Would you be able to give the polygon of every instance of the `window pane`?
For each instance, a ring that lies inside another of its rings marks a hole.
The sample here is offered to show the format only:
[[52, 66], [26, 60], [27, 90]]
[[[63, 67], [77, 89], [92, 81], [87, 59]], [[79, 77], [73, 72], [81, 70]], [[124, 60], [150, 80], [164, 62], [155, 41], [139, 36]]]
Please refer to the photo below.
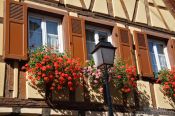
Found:
[[46, 21], [47, 33], [52, 34], [58, 35], [58, 29], [57, 31], [58, 23], [56, 22]]
[[59, 45], [58, 36], [57, 35], [47, 34], [47, 46], [55, 49], [59, 49]]
[[29, 20], [29, 27], [30, 31], [41, 32], [42, 31], [41, 28], [41, 21], [43, 20], [39, 19], [38, 19], [30, 17]]
[[152, 65], [153, 71], [155, 73], [159, 72], [158, 71], [157, 65]]
[[152, 53], [154, 53], [153, 47], [153, 43], [151, 42], [149, 42], [149, 51]]
[[46, 25], [47, 35], [47, 46], [55, 49], [59, 49], [59, 45], [58, 34], [58, 30], [57, 26], [58, 28], [58, 23], [49, 21], [46, 21]]
[[149, 43], [149, 48], [151, 59], [152, 66], [153, 70], [153, 72], [158, 72], [158, 68], [156, 60], [155, 53], [153, 47], [154, 46], [153, 42], [149, 42], [148, 45]]
[[154, 53], [150, 53], [151, 57], [152, 66], [153, 70], [153, 72], [158, 72], [158, 68], [156, 60], [155, 55]]
[[163, 44], [156, 44], [158, 55], [161, 69], [164, 68], [168, 67], [167, 66], [166, 59], [164, 53], [164, 48]]
[[167, 68], [167, 63], [166, 62], [165, 55], [160, 55], [159, 53], [159, 59], [161, 68]]
[[88, 59], [89, 61], [92, 57], [91, 52], [94, 50], [95, 46], [95, 34], [94, 30], [92, 30], [86, 29], [86, 41], [87, 53], [88, 57], [87, 55]]
[[157, 47], [158, 54], [164, 54], [163, 50], [164, 48], [162, 44], [158, 44], [156, 45]]
[[94, 30], [92, 30], [86, 29], [86, 40], [88, 41], [95, 42], [95, 37], [93, 36], [95, 36], [94, 32], [95, 34]]
[[152, 64], [157, 65], [156, 58], [155, 59], [155, 54], [154, 53], [150, 53], [151, 57]]
[[29, 47], [30, 49], [34, 49], [42, 45], [42, 35], [41, 24], [42, 20], [41, 19], [31, 18], [30, 16], [29, 21]]

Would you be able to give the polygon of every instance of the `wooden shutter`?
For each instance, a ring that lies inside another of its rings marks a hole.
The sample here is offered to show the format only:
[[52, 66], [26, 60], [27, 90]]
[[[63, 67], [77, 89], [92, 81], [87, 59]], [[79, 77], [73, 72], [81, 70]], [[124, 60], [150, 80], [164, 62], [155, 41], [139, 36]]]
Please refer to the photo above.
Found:
[[86, 53], [85, 40], [86, 42], [85, 35], [85, 23], [83, 19], [75, 17], [70, 17], [70, 21], [69, 19], [70, 25], [70, 32], [71, 38], [70, 43], [72, 54], [72, 56], [76, 58], [80, 58], [82, 64], [84, 64], [86, 59]]
[[147, 77], [151, 77], [155, 76], [153, 74], [151, 62], [149, 52], [147, 37], [145, 33], [134, 31], [134, 39], [136, 47], [136, 52], [139, 68], [139, 70], [142, 76]]
[[27, 9], [26, 5], [22, 3], [9, 0], [6, 0], [6, 4], [5, 11], [6, 9], [5, 20], [5, 27], [4, 25], [5, 30], [4, 43], [5, 47], [4, 54], [4, 58], [15, 59], [23, 60], [27, 59]]
[[128, 65], [134, 65], [133, 54], [134, 51], [132, 49], [132, 42], [130, 33], [129, 29], [123, 28], [119, 27], [121, 28], [118, 28], [118, 54], [116, 54], [120, 56], [119, 57], [125, 61]]
[[167, 49], [170, 62], [171, 66], [175, 66], [175, 40], [171, 39], [169, 39], [167, 45]]

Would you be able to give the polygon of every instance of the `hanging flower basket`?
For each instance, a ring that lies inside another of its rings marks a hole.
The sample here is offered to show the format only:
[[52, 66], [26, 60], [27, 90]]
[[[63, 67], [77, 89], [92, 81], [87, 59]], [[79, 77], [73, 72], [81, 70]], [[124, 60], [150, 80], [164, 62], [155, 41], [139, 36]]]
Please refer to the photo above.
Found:
[[112, 75], [111, 78], [112, 76], [112, 81], [114, 84], [114, 85], [117, 89], [118, 90], [123, 93], [123, 96], [127, 96], [131, 94], [129, 93], [131, 93], [133, 89], [135, 89], [137, 84], [136, 83], [137, 78], [136, 73], [136, 67], [134, 66], [129, 66], [125, 64], [122, 60], [118, 60], [114, 66], [111, 70]]
[[58, 92], [64, 90], [74, 91], [80, 83], [80, 80], [82, 76], [82, 72], [80, 64], [78, 59], [71, 58], [68, 54], [64, 53], [59, 53], [58, 51], [45, 47], [41, 47], [31, 52], [29, 62], [22, 68], [25, 69], [27, 73], [28, 71], [28, 79], [31, 83], [32, 85], [42, 89], [44, 90], [47, 85], [47, 89], [48, 87], [50, 91], [54, 91]]
[[175, 70], [174, 66], [171, 70], [167, 69], [162, 69], [160, 72], [159, 70], [157, 83], [160, 83], [161, 85], [161, 89], [165, 96], [166, 94], [167, 96], [173, 98], [171, 99], [175, 100]]

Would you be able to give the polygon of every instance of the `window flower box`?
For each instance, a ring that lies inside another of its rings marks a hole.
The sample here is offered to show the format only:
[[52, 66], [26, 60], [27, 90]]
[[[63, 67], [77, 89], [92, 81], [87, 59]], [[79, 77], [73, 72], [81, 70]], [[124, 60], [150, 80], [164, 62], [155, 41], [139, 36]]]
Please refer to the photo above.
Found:
[[80, 85], [80, 81], [83, 75], [82, 74], [81, 65], [80, 67], [79, 60], [77, 59], [71, 58], [68, 54], [64, 53], [57, 52], [57, 51], [47, 47], [40, 47], [40, 48], [33, 50], [30, 55], [30, 59], [29, 62], [22, 68], [25, 69], [27, 73], [28, 71], [28, 79], [32, 85], [44, 91], [46, 88], [46, 94], [49, 90], [49, 93], [59, 93], [63, 91], [75, 91], [78, 86]]
[[158, 83], [162, 84], [161, 85], [161, 89], [160, 87], [161, 91], [165, 94], [163, 95], [166, 95], [171, 98], [172, 98], [173, 101], [175, 101], [175, 69], [173, 66], [171, 70], [167, 69], [163, 69], [159, 71], [158, 76], [157, 84]]

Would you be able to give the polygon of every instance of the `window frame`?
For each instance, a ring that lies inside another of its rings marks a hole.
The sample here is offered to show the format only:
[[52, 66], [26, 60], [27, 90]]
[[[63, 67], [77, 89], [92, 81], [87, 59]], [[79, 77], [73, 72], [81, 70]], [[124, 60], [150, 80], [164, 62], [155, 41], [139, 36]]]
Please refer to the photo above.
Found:
[[[159, 54], [158, 55], [158, 50], [156, 46], [156, 44], [160, 44], [163, 45], [163, 50], [165, 57], [166, 62], [167, 64], [167, 68], [170, 69], [171, 69], [170, 62], [169, 60], [167, 47], [166, 42], [159, 40], [148, 38], [148, 46], [150, 41], [151, 42], [153, 43], [153, 49], [155, 56], [155, 58], [157, 66], [158, 71], [162, 70], [161, 69], [160, 61], [158, 56]], [[152, 59], [151, 61], [151, 66], [152, 64]], [[150, 59], [151, 59], [151, 55], [150, 55]], [[147, 47], [150, 49], [149, 46]], [[155, 73], [157, 72], [152, 71]], [[149, 52], [149, 54], [150, 54], [150, 50]]]
[[[50, 16], [38, 14], [36, 13], [29, 13], [28, 16], [28, 43], [30, 38], [30, 32], [29, 34], [30, 28], [29, 24], [30, 18], [41, 19], [41, 24], [42, 40], [42, 45], [45, 45], [43, 46], [47, 45], [47, 32], [46, 21], [55, 22], [58, 24], [57, 27], [57, 33], [59, 34], [57, 34], [59, 41], [59, 48], [57, 49], [55, 49], [62, 53], [64, 51], [63, 34], [62, 26], [62, 22], [61, 18], [50, 17]], [[29, 47], [27, 48], [30, 49]], [[27, 44], [29, 45], [29, 43]]]
[[[90, 24], [85, 24], [85, 32], [88, 28], [90, 30], [94, 30], [94, 33], [95, 37], [94, 35], [95, 39], [94, 37], [95, 43], [95, 45], [97, 45], [99, 41], [99, 37], [98, 33], [100, 32], [104, 32], [107, 33], [107, 41], [111, 43], [112, 45], [112, 31], [110, 29], [97, 26], [93, 26]], [[91, 60], [89, 59], [88, 58], [88, 51], [86, 46], [87, 60]], [[87, 43], [87, 37], [86, 39], [86, 45]]]
[[104, 32], [106, 32], [108, 37], [107, 39], [109, 43], [110, 41], [112, 44], [112, 31], [111, 33], [110, 29], [97, 26], [93, 26], [89, 24], [86, 24], [85, 27], [85, 32], [87, 28], [88, 29], [96, 31], [95, 32], [95, 36], [94, 41], [95, 39], [95, 43], [96, 45], [99, 41], [98, 42], [99, 37], [97, 37], [97, 32], [101, 32], [99, 31]]

